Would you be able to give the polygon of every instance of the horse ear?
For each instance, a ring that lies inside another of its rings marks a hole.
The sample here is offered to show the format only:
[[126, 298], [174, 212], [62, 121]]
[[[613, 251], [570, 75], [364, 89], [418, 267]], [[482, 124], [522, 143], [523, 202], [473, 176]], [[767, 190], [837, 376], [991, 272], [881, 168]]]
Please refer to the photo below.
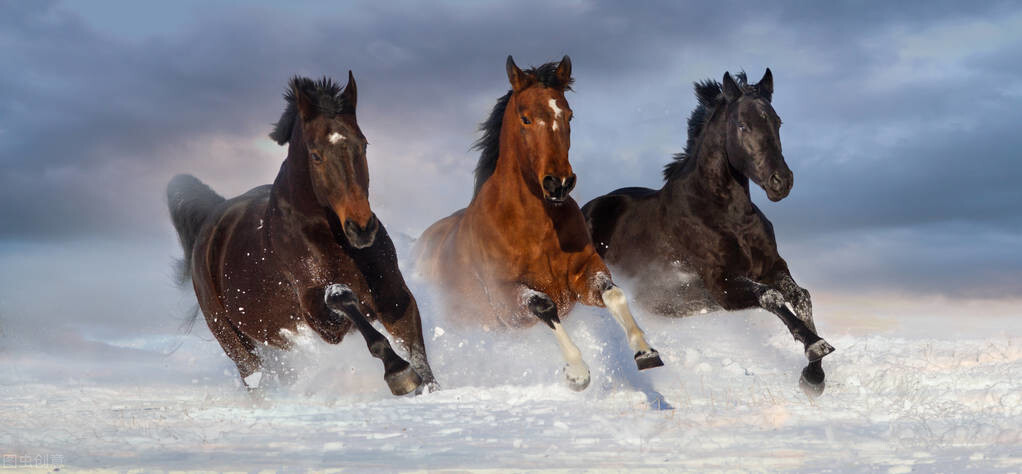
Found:
[[727, 102], [732, 102], [738, 99], [742, 95], [742, 91], [729, 73], [730, 72], [725, 72], [722, 83], [722, 92]]
[[560, 84], [565, 85], [569, 84], [571, 81], [571, 76], [572, 66], [570, 57], [566, 54], [562, 59], [555, 72], [556, 75]]
[[518, 92], [530, 85], [531, 83], [528, 76], [520, 70], [514, 62], [512, 56], [510, 55], [507, 57], [506, 68], [507, 75], [513, 91]]
[[296, 80], [292, 84], [292, 91], [295, 98], [295, 102], [300, 116], [305, 121], [315, 118], [318, 113], [318, 108], [303, 88], [300, 82]]
[[349, 69], [348, 82], [343, 91], [341, 97], [345, 105], [345, 112], [354, 113], [357, 105], [357, 86], [352, 71]]
[[757, 84], [757, 90], [761, 96], [765, 98], [769, 101], [771, 100], [773, 91], [773, 81], [771, 69], [767, 68], [765, 73], [761, 80]]

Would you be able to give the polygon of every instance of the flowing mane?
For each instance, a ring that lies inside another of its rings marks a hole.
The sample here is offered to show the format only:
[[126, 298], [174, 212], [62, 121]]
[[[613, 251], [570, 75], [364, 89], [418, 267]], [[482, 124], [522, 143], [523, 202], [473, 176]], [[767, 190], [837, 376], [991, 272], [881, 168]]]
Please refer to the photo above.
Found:
[[[688, 137], [684, 151], [673, 155], [673, 161], [665, 165], [663, 172], [665, 181], [679, 177], [689, 158], [695, 156], [698, 146], [698, 139], [702, 134], [703, 130], [716, 108], [724, 103], [721, 82], [711, 79], [707, 79], [694, 83], [695, 94], [698, 101], [696, 108], [692, 111], [688, 120]], [[759, 94], [755, 86], [749, 84], [746, 73], [742, 71], [735, 74], [735, 80], [745, 94]]]
[[343, 113], [354, 113], [353, 108], [341, 96], [342, 86], [326, 76], [317, 81], [296, 75], [290, 80], [288, 88], [284, 95], [287, 105], [284, 111], [269, 136], [280, 145], [284, 145], [290, 141], [292, 131], [298, 115], [295, 94], [296, 89], [300, 90], [308, 97], [312, 98], [318, 106], [320, 112], [327, 116], [332, 116]]
[[[473, 197], [477, 194], [486, 180], [494, 173], [499, 155], [499, 140], [503, 117], [512, 92], [508, 91], [505, 95], [498, 99], [488, 118], [480, 124], [479, 130], [484, 134], [472, 145], [472, 149], [481, 151], [475, 170], [475, 181]], [[571, 89], [573, 78], [569, 78], [566, 82], [560, 80], [556, 73], [559, 62], [550, 62], [541, 66], [522, 71], [534, 77], [540, 85], [566, 91]]]

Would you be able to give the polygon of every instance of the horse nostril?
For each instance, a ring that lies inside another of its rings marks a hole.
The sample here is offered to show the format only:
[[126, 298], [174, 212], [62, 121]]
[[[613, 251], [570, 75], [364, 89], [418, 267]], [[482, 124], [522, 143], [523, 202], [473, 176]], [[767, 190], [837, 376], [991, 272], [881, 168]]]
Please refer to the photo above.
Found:
[[559, 187], [559, 180], [550, 175], [546, 175], [543, 179], [542, 185], [544, 190], [551, 195], [555, 195]]
[[784, 181], [781, 176], [779, 172], [772, 174], [770, 181], [772, 187], [778, 190], [783, 189], [784, 185]]
[[571, 189], [572, 191], [576, 184], [576, 175], [572, 173], [572, 175], [565, 179], [564, 187], [566, 193], [570, 193]]

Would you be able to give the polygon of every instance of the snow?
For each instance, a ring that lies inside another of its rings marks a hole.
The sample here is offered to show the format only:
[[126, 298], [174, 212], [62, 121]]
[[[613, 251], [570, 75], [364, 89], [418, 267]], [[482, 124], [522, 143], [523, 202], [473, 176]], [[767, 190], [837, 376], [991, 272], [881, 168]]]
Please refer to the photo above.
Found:
[[633, 308], [637, 320], [667, 365], [638, 373], [622, 331], [605, 309], [577, 308], [563, 323], [591, 369], [592, 383], [584, 392], [572, 392], [564, 381], [564, 363], [553, 334], [545, 324], [515, 332], [463, 328], [442, 318], [437, 299], [423, 282], [411, 280], [423, 314], [429, 359], [443, 390], [418, 397], [393, 397], [384, 383], [381, 364], [369, 355], [363, 340], [355, 335], [332, 347], [306, 329], [290, 335], [297, 349], [287, 353], [267, 350], [259, 395], [245, 392], [233, 366], [200, 321], [190, 336], [93, 341], [91, 350], [80, 352], [19, 345], [9, 329], [0, 343], [0, 451], [18, 456], [51, 456], [69, 469], [315, 469], [341, 466], [355, 470], [486, 469], [601, 469], [629, 471], [782, 470], [807, 471], [1017, 471], [1022, 469], [1022, 343], [1019, 318], [986, 318], [981, 314], [954, 315], [852, 316], [817, 295], [817, 326], [837, 351], [824, 360], [829, 383], [822, 398], [808, 399], [796, 384], [805, 356], [777, 319], [766, 312], [715, 313], [678, 320], [656, 318]]

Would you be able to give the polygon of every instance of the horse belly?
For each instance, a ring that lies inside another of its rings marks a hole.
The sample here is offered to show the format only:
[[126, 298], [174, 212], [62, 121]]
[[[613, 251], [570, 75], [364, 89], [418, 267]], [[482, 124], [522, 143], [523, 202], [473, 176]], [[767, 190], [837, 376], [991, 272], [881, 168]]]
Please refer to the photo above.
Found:
[[687, 267], [676, 261], [670, 262], [650, 262], [642, 271], [635, 273], [616, 272], [617, 268], [612, 266], [619, 278], [615, 278], [622, 286], [629, 290], [637, 304], [645, 311], [667, 317], [683, 317], [710, 312], [719, 309], [704, 283], [694, 269]]

